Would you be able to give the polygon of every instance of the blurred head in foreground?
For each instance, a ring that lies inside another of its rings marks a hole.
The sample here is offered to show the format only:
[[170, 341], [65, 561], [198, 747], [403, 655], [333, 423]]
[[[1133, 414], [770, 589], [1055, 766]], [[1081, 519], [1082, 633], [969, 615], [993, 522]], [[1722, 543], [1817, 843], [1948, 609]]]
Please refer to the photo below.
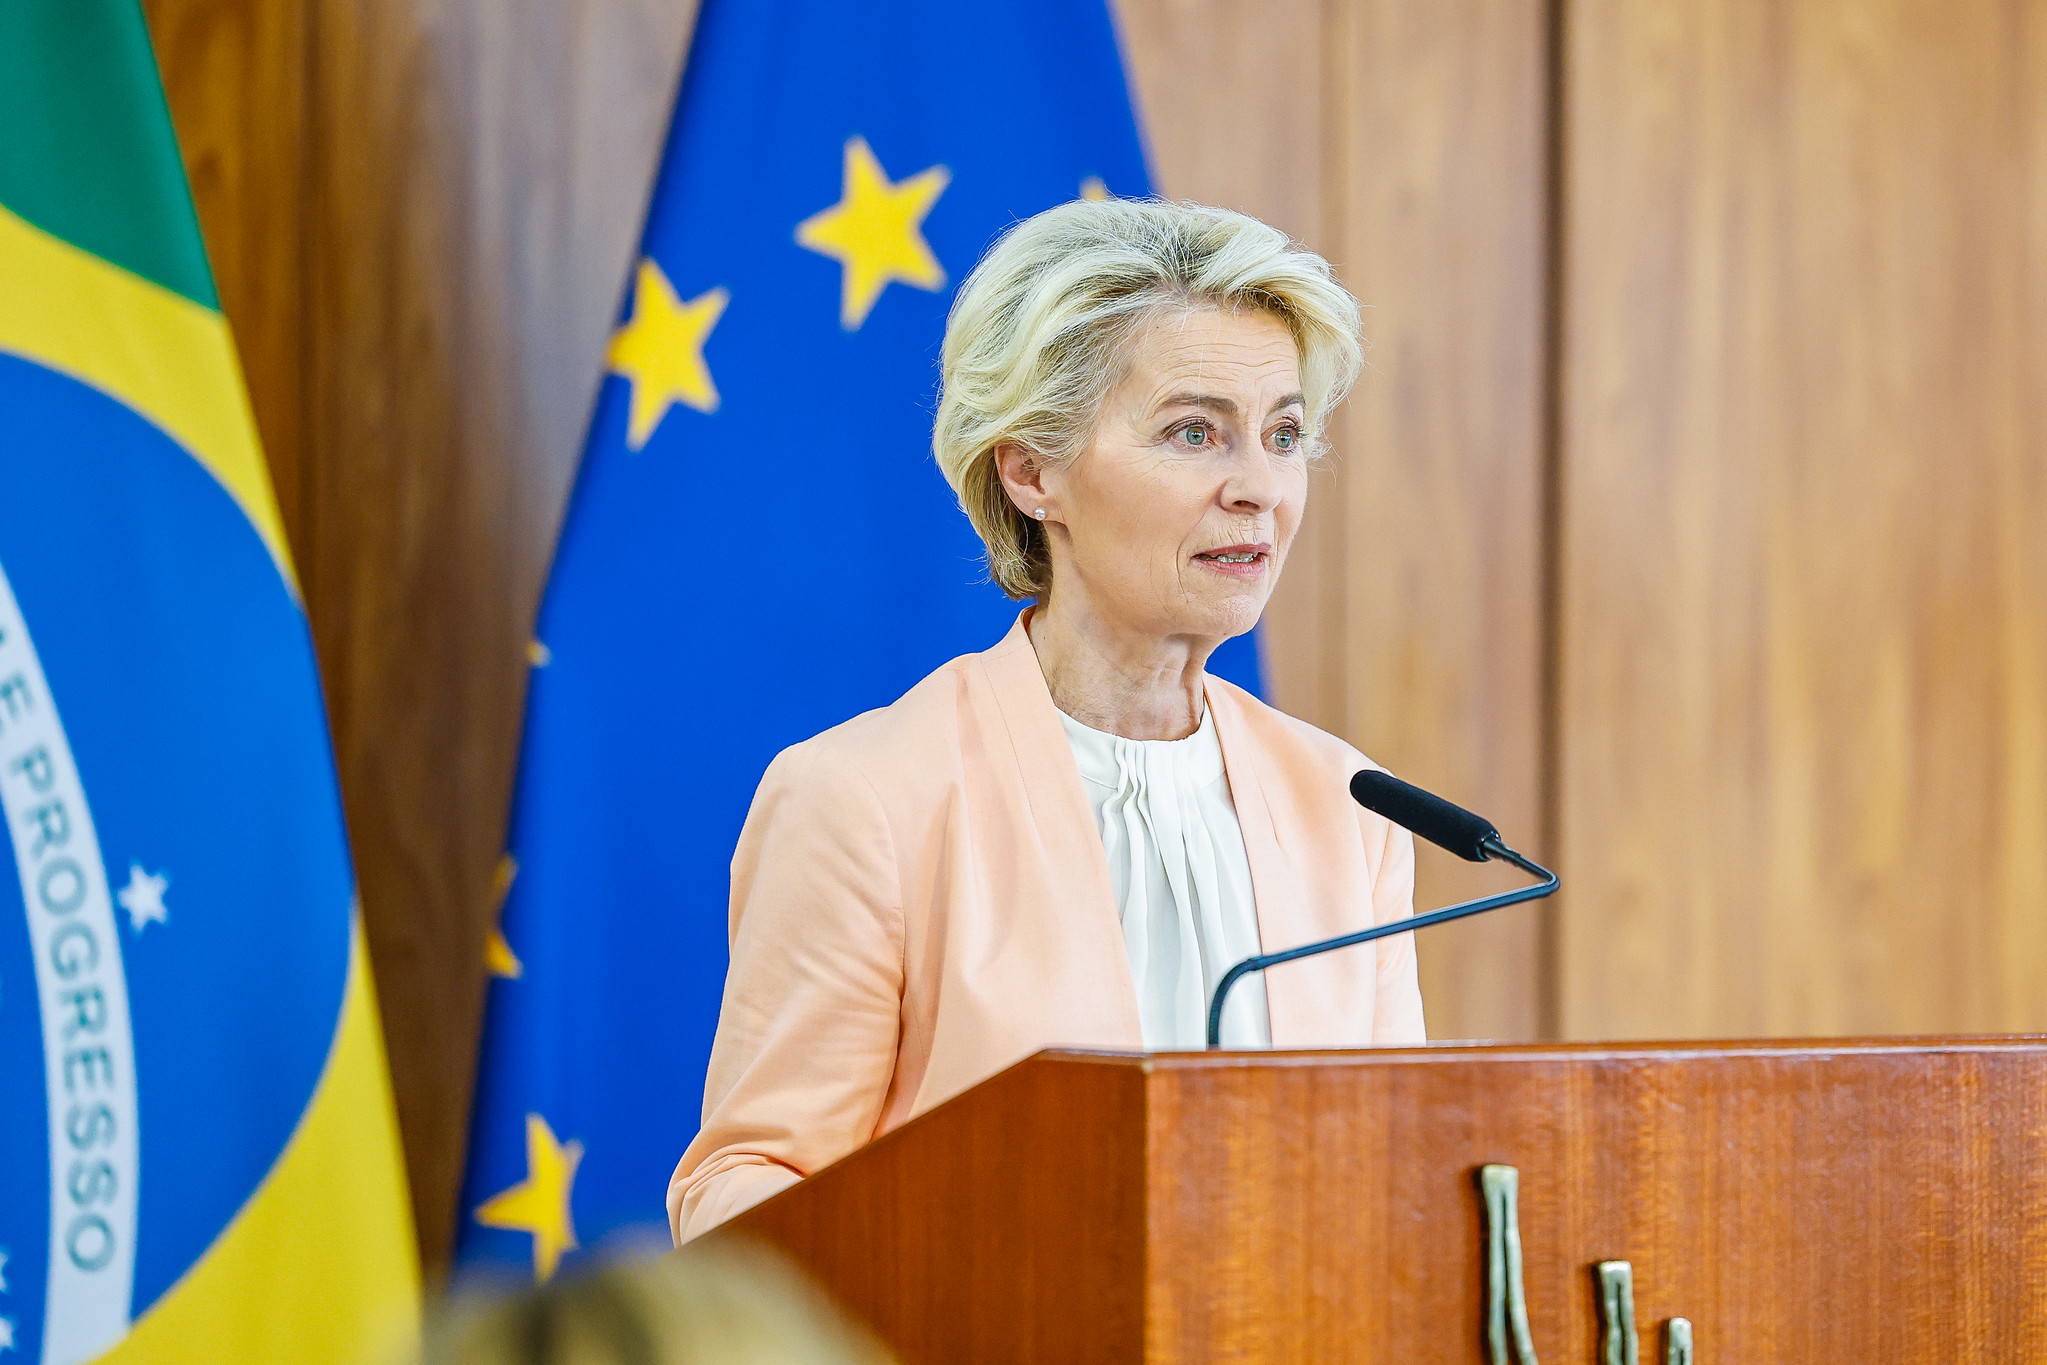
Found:
[[868, 1334], [782, 1258], [761, 1249], [688, 1252], [637, 1262], [617, 1262], [588, 1275], [565, 1277], [545, 1286], [509, 1295], [459, 1299], [427, 1332], [421, 1365], [891, 1365], [892, 1357]]

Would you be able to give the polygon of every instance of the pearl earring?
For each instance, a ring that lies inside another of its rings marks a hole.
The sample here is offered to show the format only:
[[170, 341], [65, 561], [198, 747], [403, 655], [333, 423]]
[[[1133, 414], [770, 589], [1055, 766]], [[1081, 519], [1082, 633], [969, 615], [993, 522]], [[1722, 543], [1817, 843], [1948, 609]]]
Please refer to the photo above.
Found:
[[1042, 522], [1047, 516], [1046, 508], [1040, 507], [1035, 510], [1035, 517]]

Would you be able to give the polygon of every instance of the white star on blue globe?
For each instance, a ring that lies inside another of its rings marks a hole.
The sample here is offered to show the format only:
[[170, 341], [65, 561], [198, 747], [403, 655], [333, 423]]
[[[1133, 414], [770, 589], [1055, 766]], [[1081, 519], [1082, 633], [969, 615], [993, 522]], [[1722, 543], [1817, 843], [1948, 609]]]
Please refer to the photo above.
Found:
[[162, 874], [147, 874], [138, 863], [132, 863], [128, 885], [116, 893], [117, 902], [130, 914], [132, 929], [139, 934], [148, 923], [167, 923], [168, 912], [163, 899], [169, 885], [169, 878]]

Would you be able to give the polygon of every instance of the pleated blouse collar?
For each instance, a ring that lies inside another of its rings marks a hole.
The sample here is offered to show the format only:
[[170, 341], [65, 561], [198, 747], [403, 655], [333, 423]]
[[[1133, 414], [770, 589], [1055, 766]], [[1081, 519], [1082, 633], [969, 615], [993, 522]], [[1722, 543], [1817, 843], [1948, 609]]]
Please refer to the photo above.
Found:
[[[1044, 851], [1064, 880], [1075, 911], [1076, 951], [1102, 954], [1129, 987], [1121, 993], [1132, 1048], [1140, 1047], [1142, 1032], [1107, 861], [1080, 772], [1028, 634], [1027, 623], [1033, 608], [1025, 608], [1003, 640], [980, 657], [1013, 747], [1018, 772]], [[1249, 863], [1262, 945], [1266, 951], [1298, 945], [1313, 936], [1300, 882], [1291, 865], [1266, 794], [1260, 755], [1245, 707], [1257, 704], [1231, 685], [1211, 677], [1205, 689], [1208, 718], [1214, 724]], [[1297, 1046], [1316, 1035], [1305, 1001], [1290, 1002], [1283, 974], [1267, 986], [1273, 1046]], [[1065, 914], [1068, 907], [1051, 907], [1048, 913]]]

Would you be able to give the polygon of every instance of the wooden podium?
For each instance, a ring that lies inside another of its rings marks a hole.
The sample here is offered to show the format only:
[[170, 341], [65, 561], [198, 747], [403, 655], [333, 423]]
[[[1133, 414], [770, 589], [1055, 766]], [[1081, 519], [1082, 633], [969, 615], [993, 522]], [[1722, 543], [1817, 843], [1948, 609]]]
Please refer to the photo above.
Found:
[[[906, 1362], [1375, 1361], [1534, 1364], [1626, 1361], [1629, 1310], [1643, 1363], [1665, 1361], [1672, 1317], [1689, 1320], [1698, 1362], [2047, 1362], [2047, 1037], [1900, 1040], [1529, 1046], [1459, 1045], [1347, 1052], [1133, 1055], [1050, 1051], [1027, 1060], [738, 1218], [710, 1240], [749, 1235], [780, 1245], [879, 1330]], [[1501, 1197], [1513, 1178], [1487, 1165], [1518, 1172], [1518, 1209]], [[1515, 1332], [1514, 1302], [1525, 1295], [1527, 1330]]]

